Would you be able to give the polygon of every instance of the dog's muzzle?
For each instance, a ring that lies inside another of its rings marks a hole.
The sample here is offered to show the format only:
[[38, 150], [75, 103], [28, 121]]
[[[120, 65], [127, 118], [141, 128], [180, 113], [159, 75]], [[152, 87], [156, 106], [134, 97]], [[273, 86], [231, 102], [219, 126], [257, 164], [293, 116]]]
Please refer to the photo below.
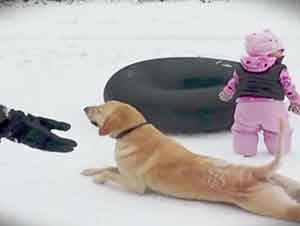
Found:
[[98, 122], [93, 121], [89, 121], [92, 122], [90, 123], [97, 127], [99, 127], [97, 123]]

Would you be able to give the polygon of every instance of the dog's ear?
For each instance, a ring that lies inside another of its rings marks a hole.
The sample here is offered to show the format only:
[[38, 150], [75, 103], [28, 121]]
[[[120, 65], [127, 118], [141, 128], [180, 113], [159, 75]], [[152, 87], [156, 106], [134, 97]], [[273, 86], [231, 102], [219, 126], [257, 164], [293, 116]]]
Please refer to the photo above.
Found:
[[120, 122], [120, 118], [118, 114], [114, 114], [112, 115], [105, 120], [104, 124], [101, 129], [100, 127], [99, 134], [101, 136], [102, 136], [110, 134], [116, 127]]

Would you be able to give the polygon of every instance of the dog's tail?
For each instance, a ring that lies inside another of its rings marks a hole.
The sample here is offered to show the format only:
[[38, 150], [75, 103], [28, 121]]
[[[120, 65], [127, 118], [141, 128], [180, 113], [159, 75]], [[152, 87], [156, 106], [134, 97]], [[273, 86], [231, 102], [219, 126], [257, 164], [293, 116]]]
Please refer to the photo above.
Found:
[[285, 121], [282, 119], [280, 119], [280, 125], [279, 136], [278, 149], [275, 155], [275, 158], [268, 164], [263, 166], [257, 167], [254, 168], [254, 170], [253, 174], [255, 178], [260, 179], [266, 179], [272, 176], [277, 169], [278, 169], [282, 159], [285, 151], [284, 148], [285, 129], [287, 128]]

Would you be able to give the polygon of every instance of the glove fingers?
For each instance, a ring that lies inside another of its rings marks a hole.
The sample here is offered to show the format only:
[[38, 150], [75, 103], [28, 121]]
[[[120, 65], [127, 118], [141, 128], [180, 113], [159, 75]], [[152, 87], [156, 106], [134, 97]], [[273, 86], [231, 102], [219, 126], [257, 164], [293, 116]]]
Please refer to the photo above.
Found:
[[74, 146], [64, 145], [58, 145], [54, 143], [51, 143], [47, 144], [44, 148], [45, 151], [54, 152], [64, 153], [71, 152], [74, 150]]
[[55, 129], [63, 131], [66, 131], [70, 129], [71, 127], [71, 125], [69, 123], [58, 121], [51, 119], [40, 117], [38, 117], [39, 120], [41, 125], [42, 125], [46, 127], [51, 130], [51, 129]]
[[72, 126], [68, 123], [64, 122], [57, 122], [54, 127], [53, 129], [64, 131], [66, 131], [70, 129], [71, 127]]
[[45, 146], [45, 149], [50, 151], [59, 152], [68, 152], [73, 151], [74, 147], [78, 146], [76, 145], [78, 144], [74, 141], [70, 139], [62, 138], [55, 135], [54, 134], [50, 141], [49, 139]]
[[64, 138], [60, 138], [62, 142], [66, 145], [76, 147], [77, 146], [77, 142], [76, 142], [73, 140]]
[[57, 152], [70, 152], [74, 150], [74, 146], [70, 145], [57, 141], [50, 141], [52, 142], [48, 142], [45, 146], [44, 148], [46, 151]]

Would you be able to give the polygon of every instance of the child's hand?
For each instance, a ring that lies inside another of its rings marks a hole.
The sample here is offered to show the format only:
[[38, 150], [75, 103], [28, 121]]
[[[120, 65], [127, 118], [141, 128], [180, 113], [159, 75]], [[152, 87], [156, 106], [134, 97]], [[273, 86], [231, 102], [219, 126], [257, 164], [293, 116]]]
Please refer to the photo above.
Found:
[[219, 96], [219, 99], [224, 102], [227, 102], [231, 100], [232, 98], [233, 97], [224, 91], [221, 91], [218, 96]]
[[288, 110], [293, 112], [294, 113], [298, 115], [300, 115], [300, 104], [297, 104], [291, 103], [288, 109]]

